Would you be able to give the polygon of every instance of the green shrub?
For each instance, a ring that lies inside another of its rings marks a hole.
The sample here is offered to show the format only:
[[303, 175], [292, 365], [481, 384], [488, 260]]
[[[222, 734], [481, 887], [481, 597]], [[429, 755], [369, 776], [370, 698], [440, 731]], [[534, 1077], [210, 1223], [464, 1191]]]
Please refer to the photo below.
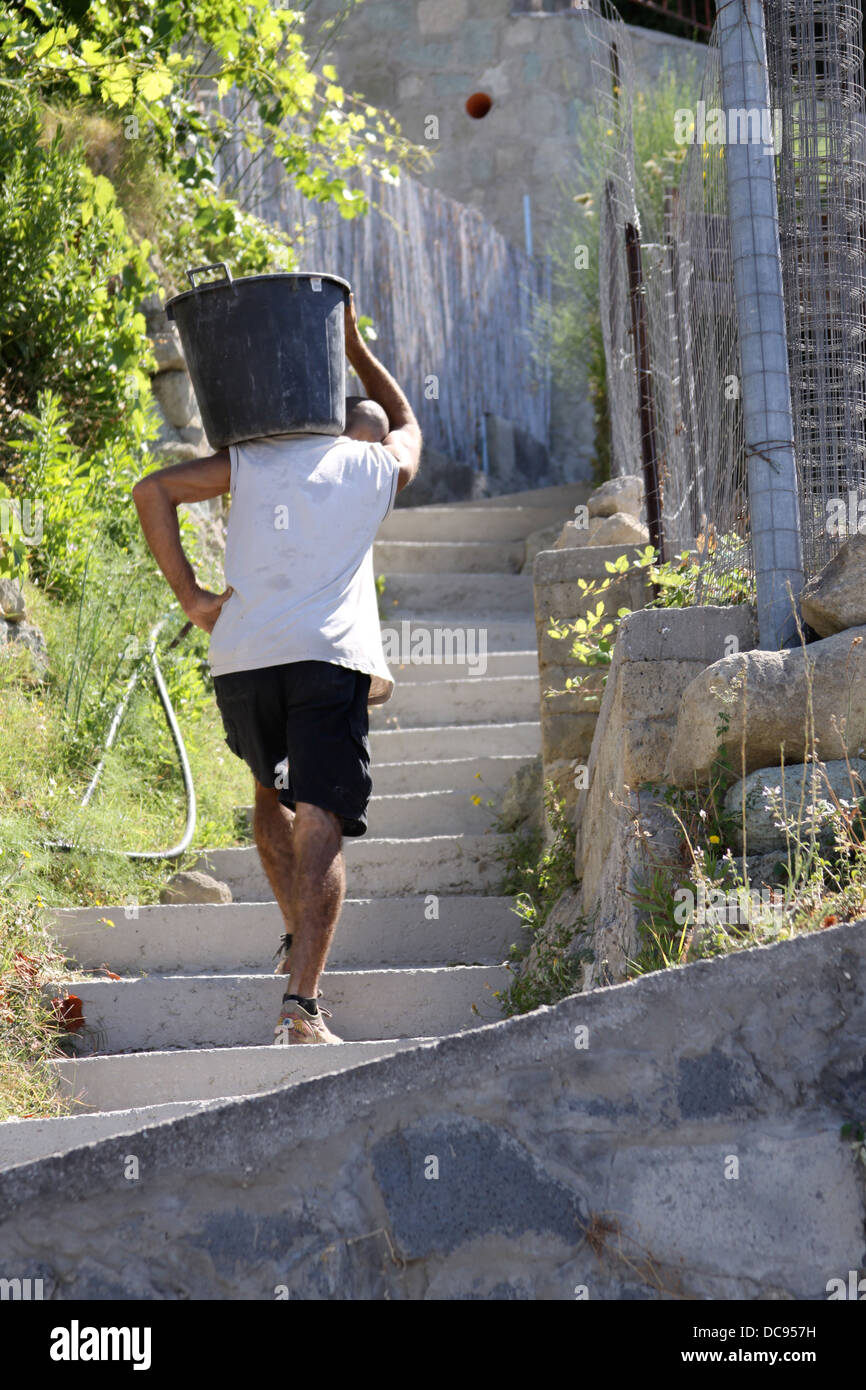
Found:
[[[584, 919], [563, 926], [555, 933], [545, 930], [552, 909], [564, 892], [575, 885], [575, 829], [551, 781], [544, 786], [545, 815], [552, 833], [549, 843], [544, 844], [541, 833], [515, 833], [510, 836], [504, 855], [506, 869], [502, 892], [515, 898], [514, 910], [525, 930], [521, 941], [511, 946], [509, 964], [514, 967], [515, 981], [504, 994], [497, 993], [504, 1016], [508, 1017], [559, 1001], [579, 989], [587, 954], [573, 951], [574, 938], [587, 927]], [[534, 954], [532, 971], [524, 964], [533, 948]]]
[[144, 318], [138, 307], [144, 295], [155, 288], [155, 277], [147, 262], [149, 243], [136, 244], [129, 233], [109, 179], [89, 171], [78, 146], [64, 151], [57, 136], [45, 143], [38, 106], [19, 93], [0, 86], [0, 255], [5, 273], [0, 279], [0, 469], [16, 492], [29, 482], [10, 439], [21, 411], [36, 415], [39, 393], [49, 389], [57, 395], [68, 422], [69, 443], [89, 453], [121, 437], [133, 452], [155, 433], [137, 397], [150, 394], [146, 366], [152, 365]]

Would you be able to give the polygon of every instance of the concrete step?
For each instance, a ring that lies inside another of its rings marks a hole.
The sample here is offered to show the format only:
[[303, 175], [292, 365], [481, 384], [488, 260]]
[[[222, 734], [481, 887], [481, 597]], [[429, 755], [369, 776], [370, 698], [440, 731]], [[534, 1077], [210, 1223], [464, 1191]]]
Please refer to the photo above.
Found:
[[[412, 894], [471, 893], [497, 892], [503, 875], [503, 866], [498, 858], [508, 843], [508, 836], [489, 833], [476, 835], [465, 834], [439, 835], [420, 838], [351, 838], [344, 840], [348, 895], [354, 897], [375, 897]], [[195, 865], [229, 885], [237, 902], [267, 902], [273, 900], [273, 894], [264, 874], [256, 848], [231, 848], [205, 851]]]
[[[493, 828], [499, 805], [487, 805], [494, 797], [485, 791], [477, 781], [473, 789], [433, 790], [372, 796], [368, 812], [368, 834], [378, 838], [414, 838], [461, 833], [476, 834], [483, 833]], [[252, 807], [245, 807], [247, 823], [252, 826]]]
[[488, 512], [492, 509], [526, 507], [553, 513], [555, 518], [564, 513], [564, 519], [568, 519], [575, 505], [586, 502], [596, 484], [588, 480], [578, 480], [573, 482], [530, 489], [479, 499], [470, 499], [450, 504], [455, 509], [470, 509]]
[[480, 769], [482, 760], [508, 754], [531, 758], [541, 751], [540, 720], [526, 720], [512, 723], [487, 723], [420, 727], [409, 729], [373, 729], [370, 736], [374, 781], [377, 766], [386, 763], [415, 762], [437, 762], [471, 756], [477, 757]]
[[61, 1093], [74, 1099], [80, 1107], [102, 1112], [152, 1106], [158, 1103], [200, 1101], [230, 1096], [253, 1095], [336, 1071], [349, 1069], [419, 1044], [422, 1039], [394, 1039], [347, 1043], [341, 1046], [259, 1046], [158, 1051], [64, 1060], [55, 1064]]
[[373, 836], [392, 839], [405, 837], [420, 838], [438, 835], [482, 834], [494, 828], [498, 805], [490, 806], [479, 788], [474, 792], [467, 790], [421, 791], [372, 797], [368, 813], [369, 831]]
[[463, 613], [463, 621], [481, 625], [489, 618], [507, 616], [526, 618], [533, 614], [533, 578], [531, 574], [403, 574], [385, 572], [384, 611], [390, 615], [392, 611], [398, 618], [454, 612]]
[[[449, 505], [397, 508], [386, 518], [378, 533], [377, 541], [453, 542], [464, 541], [518, 541], [558, 517], [563, 505], [557, 502], [551, 505], [536, 506], [468, 504], [458, 507]], [[573, 508], [569, 505], [562, 516], [563, 523], [570, 518]]]
[[123, 1134], [132, 1134], [190, 1113], [216, 1108], [230, 1098], [215, 1100], [195, 1100], [154, 1104], [141, 1108], [16, 1121], [11, 1120], [0, 1123], [0, 1170], [68, 1152], [80, 1147]]
[[397, 604], [386, 595], [384, 601], [385, 617], [380, 621], [385, 659], [394, 672], [424, 666], [435, 671], [469, 665], [468, 674], [512, 674], [507, 671], [496, 672], [484, 665], [492, 653], [503, 653], [537, 651], [537, 629], [532, 613], [514, 617], [485, 616], [482, 622], [467, 626], [467, 612], [445, 612], [410, 618], [397, 615]]
[[524, 540], [418, 541], [383, 540], [374, 544], [374, 566], [376, 574], [392, 572], [399, 573], [519, 573], [526, 557]]
[[[272, 1039], [286, 983], [284, 977], [254, 973], [226, 975], [161, 975], [116, 981], [81, 978], [69, 986], [81, 998], [87, 1027], [94, 1051], [111, 1052], [267, 1045]], [[339, 1037], [352, 1042], [442, 1036], [501, 1019], [501, 1011], [493, 992], [507, 989], [513, 977], [505, 966], [459, 966], [440, 968], [350, 971], [327, 971], [322, 978], [323, 1004], [333, 1012], [332, 1028]]]
[[[62, 950], [81, 970], [97, 969], [105, 963], [118, 974], [227, 972], [268, 969], [285, 927], [275, 902], [222, 904], [58, 909], [53, 915], [49, 929]], [[343, 969], [503, 962], [522, 930], [509, 897], [440, 894], [434, 904], [422, 896], [345, 900], [330, 956], [331, 968]], [[127, 918], [126, 911], [136, 911], [137, 917]]]
[[499, 719], [512, 723], [537, 717], [540, 709], [540, 691], [538, 674], [531, 675], [479, 676], [472, 678], [447, 678], [437, 681], [399, 682], [391, 699], [382, 706], [372, 707], [370, 711], [370, 728], [390, 727], [405, 728], [487, 722]]
[[380, 708], [388, 710], [405, 683], [417, 684], [421, 682], [434, 683], [450, 679], [479, 679], [483, 677], [538, 676], [538, 661], [537, 652], [533, 644], [532, 649], [495, 652], [480, 649], [468, 659], [454, 660], [442, 660], [442, 653], [437, 659], [425, 660], [420, 657], [418, 661], [394, 662], [388, 663], [396, 685], [392, 699]]
[[484, 798], [500, 794], [516, 771], [529, 760], [525, 754], [503, 755], [488, 757], [467, 757], [424, 762], [408, 761], [375, 765], [372, 770], [376, 794], [384, 795], [415, 791], [470, 789]]

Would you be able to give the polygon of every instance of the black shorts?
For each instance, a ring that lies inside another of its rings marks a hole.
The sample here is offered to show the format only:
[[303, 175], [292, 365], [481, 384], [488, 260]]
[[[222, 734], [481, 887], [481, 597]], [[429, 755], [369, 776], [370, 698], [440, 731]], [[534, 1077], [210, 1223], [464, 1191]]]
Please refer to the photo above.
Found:
[[[278, 788], [280, 802], [294, 810], [297, 801], [313, 804], [340, 816], [344, 836], [362, 836], [367, 830], [366, 812], [371, 789], [367, 702], [371, 676], [335, 664], [311, 660], [213, 676], [215, 693], [230, 750], [247, 763], [260, 785]], [[288, 759], [288, 769], [278, 767]]]

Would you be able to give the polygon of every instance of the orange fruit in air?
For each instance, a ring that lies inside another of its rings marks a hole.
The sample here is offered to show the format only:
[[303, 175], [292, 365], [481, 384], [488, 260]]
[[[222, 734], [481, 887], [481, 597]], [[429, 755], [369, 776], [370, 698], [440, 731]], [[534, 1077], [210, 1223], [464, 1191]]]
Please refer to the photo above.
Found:
[[483, 92], [476, 92], [467, 99], [465, 106], [467, 113], [474, 119], [481, 119], [487, 115], [493, 104], [492, 98], [487, 94]]

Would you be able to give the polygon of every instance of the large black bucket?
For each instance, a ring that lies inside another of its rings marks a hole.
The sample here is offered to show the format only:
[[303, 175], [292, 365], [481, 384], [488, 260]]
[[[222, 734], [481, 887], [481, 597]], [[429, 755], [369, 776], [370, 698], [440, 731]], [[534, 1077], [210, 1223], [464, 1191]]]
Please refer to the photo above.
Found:
[[[333, 275], [304, 273], [270, 273], [233, 280], [225, 263], [187, 271], [192, 289], [167, 301], [166, 315], [176, 323], [206, 434], [214, 450], [247, 439], [290, 433], [341, 434], [345, 426], [345, 392], [346, 386], [344, 314], [350, 287], [346, 281]], [[210, 270], [223, 272], [222, 278], [197, 285], [195, 277]]]

